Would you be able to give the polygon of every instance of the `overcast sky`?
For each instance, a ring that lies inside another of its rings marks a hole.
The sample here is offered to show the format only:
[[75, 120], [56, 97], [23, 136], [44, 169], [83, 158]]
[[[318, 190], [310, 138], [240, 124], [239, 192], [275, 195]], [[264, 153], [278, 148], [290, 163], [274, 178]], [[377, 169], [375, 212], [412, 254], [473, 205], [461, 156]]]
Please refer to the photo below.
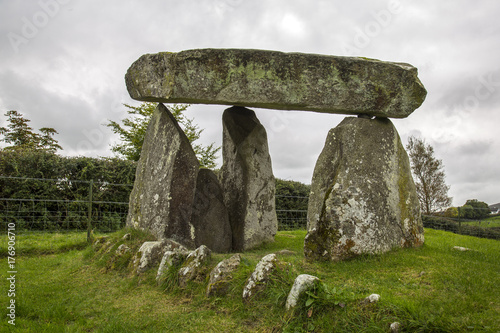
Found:
[[[361, 56], [388, 61], [407, 62], [418, 68], [420, 78], [429, 93], [423, 105], [407, 118], [393, 120], [405, 145], [410, 134], [421, 137], [434, 147], [436, 157], [442, 159], [454, 206], [473, 198], [492, 204], [500, 202], [500, 135], [500, 2], [488, 0], [411, 1], [219, 0], [180, 1], [84, 0], [0, 0], [0, 114], [14, 109], [24, 114], [34, 128], [53, 127], [60, 133], [56, 136], [63, 148], [62, 155], [111, 156], [110, 145], [118, 139], [104, 124], [108, 119], [119, 120], [127, 116], [122, 103], [140, 105], [127, 94], [124, 78], [127, 68], [143, 54], [199, 48], [250, 48], [347, 56]], [[314, 166], [329, 129], [336, 126], [345, 116], [306, 112], [254, 109], [267, 131], [275, 177], [310, 183]], [[221, 116], [225, 106], [192, 105], [187, 112], [204, 131], [202, 142], [222, 144]], [[0, 125], [6, 126], [6, 117], [0, 115]]]

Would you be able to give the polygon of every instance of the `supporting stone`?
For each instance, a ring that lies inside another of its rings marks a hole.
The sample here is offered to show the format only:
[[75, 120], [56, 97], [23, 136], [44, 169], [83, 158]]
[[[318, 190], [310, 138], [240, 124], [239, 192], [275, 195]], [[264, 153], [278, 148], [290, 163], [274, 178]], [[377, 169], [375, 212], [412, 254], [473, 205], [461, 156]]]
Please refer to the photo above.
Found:
[[276, 233], [278, 224], [275, 209], [275, 179], [272, 172], [272, 166], [268, 148], [266, 132], [253, 111], [242, 107], [233, 107], [226, 110], [223, 115], [223, 159], [224, 163], [221, 169], [221, 181], [224, 192], [224, 200], [228, 211], [232, 232], [232, 245], [234, 250], [241, 251], [249, 249], [268, 241], [273, 241]]
[[191, 222], [194, 228], [194, 241], [196, 246], [206, 245], [211, 250], [217, 253], [231, 252], [232, 246], [232, 233], [227, 210], [224, 201], [222, 189], [216, 175], [210, 169], [200, 169], [198, 175], [196, 184], [196, 192], [193, 207], [193, 212]]
[[330, 130], [324, 147], [318, 159], [313, 176], [308, 211], [308, 233], [305, 240], [304, 252], [307, 260], [327, 260], [338, 261], [362, 254], [382, 253], [397, 247], [411, 247], [423, 244], [424, 238], [419, 203], [411, 174], [409, 160], [396, 130], [389, 119], [368, 119], [347, 117], [335, 128]]
[[129, 210], [127, 221], [127, 226], [150, 231], [159, 239], [170, 238], [190, 248], [195, 248], [194, 235], [194, 228], [190, 222], [196, 186], [199, 164], [189, 141], [173, 116], [164, 105], [159, 104], [149, 124], [144, 141], [140, 159], [137, 166], [136, 177], [133, 190], [130, 197]]

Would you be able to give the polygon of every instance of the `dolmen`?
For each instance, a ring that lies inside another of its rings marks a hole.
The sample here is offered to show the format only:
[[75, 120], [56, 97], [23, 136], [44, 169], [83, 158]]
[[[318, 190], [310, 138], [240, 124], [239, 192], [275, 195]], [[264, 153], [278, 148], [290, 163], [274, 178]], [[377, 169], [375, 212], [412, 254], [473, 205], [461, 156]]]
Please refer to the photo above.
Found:
[[[409, 64], [379, 61], [374, 59], [245, 49], [198, 49], [179, 52], [165, 52], [143, 55], [129, 68], [125, 77], [128, 92], [133, 99], [159, 103], [156, 112], [150, 122], [137, 168], [135, 184], [130, 199], [127, 226], [151, 231], [159, 240], [171, 239], [191, 249], [204, 245], [216, 252], [244, 251], [273, 240], [278, 226], [275, 210], [275, 183], [265, 129], [249, 107], [283, 110], [294, 110], [351, 115], [330, 131], [314, 169], [308, 211], [308, 223], [304, 249], [305, 259], [338, 261], [364, 254], [384, 253], [394, 248], [419, 246], [425, 242], [418, 198], [411, 174], [408, 157], [397, 131], [389, 118], [406, 118], [423, 103], [427, 93], [417, 75], [417, 69]], [[217, 176], [212, 170], [201, 169], [188, 140], [164, 103], [216, 104], [232, 106], [223, 112], [223, 165]]]

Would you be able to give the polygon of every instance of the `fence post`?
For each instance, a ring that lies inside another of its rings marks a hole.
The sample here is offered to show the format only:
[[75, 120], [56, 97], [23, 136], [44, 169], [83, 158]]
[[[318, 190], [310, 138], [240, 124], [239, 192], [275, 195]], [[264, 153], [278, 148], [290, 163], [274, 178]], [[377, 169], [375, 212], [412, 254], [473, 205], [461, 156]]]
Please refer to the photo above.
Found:
[[461, 233], [462, 226], [461, 223], [461, 209], [460, 209], [461, 207], [460, 206], [456, 208], [458, 208], [458, 216], [459, 230], [460, 235]]
[[88, 213], [87, 232], [87, 241], [90, 245], [92, 243], [91, 234], [92, 228], [92, 224], [91, 222], [92, 218], [92, 214], [93, 186], [93, 180], [90, 180], [89, 190], [88, 207]]

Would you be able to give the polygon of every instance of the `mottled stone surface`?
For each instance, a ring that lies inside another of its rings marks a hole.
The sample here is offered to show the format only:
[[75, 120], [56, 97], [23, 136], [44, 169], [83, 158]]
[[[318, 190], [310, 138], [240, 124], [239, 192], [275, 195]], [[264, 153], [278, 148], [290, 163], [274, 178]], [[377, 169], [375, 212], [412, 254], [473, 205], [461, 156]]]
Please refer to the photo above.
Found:
[[196, 192], [193, 205], [193, 210], [191, 222], [194, 228], [194, 241], [196, 246], [206, 245], [212, 251], [218, 253], [230, 252], [232, 248], [232, 233], [227, 210], [225, 205], [221, 186], [217, 177], [214, 172], [208, 169], [200, 169], [198, 175], [196, 185]]
[[137, 273], [142, 273], [151, 268], [159, 263], [162, 257], [163, 253], [163, 248], [164, 244], [160, 241], [150, 241], [142, 244], [137, 253], [134, 262], [135, 269]]
[[242, 107], [233, 107], [226, 110], [223, 115], [223, 165], [220, 172], [221, 182], [224, 192], [224, 201], [228, 211], [232, 232], [232, 245], [234, 250], [243, 251], [259, 245], [267, 241], [273, 241], [278, 225], [275, 209], [275, 179], [272, 172], [272, 166], [268, 148], [266, 132], [253, 111]]
[[206, 245], [202, 245], [190, 253], [183, 264], [178, 273], [179, 280], [179, 284], [181, 287], [185, 287], [189, 281], [200, 281], [205, 278], [206, 269], [207, 269], [206, 265], [210, 259], [211, 253], [210, 249]]
[[137, 168], [134, 187], [130, 197], [127, 226], [149, 231], [159, 239], [170, 238], [190, 248], [195, 248], [194, 235], [194, 228], [190, 222], [196, 186], [199, 163], [189, 141], [173, 116], [164, 105], [159, 104], [149, 124]]
[[240, 254], [235, 254], [235, 255], [218, 263], [216, 267], [211, 271], [206, 293], [207, 297], [216, 296], [221, 296], [227, 293], [232, 277], [233, 272], [239, 267], [241, 260]]
[[288, 295], [286, 303], [286, 310], [290, 310], [296, 307], [299, 299], [305, 292], [313, 288], [315, 284], [319, 282], [319, 278], [311, 275], [305, 274], [301, 274], [296, 278], [292, 287]]
[[422, 245], [424, 240], [419, 203], [410, 170], [409, 160], [396, 130], [389, 119], [367, 119], [347, 117], [335, 128], [330, 130], [324, 147], [316, 164], [312, 181], [308, 212], [308, 233], [305, 240], [304, 252], [307, 260], [341, 260], [365, 253], [369, 254], [386, 252], [396, 247], [410, 247]]
[[164, 253], [158, 269], [156, 280], [160, 282], [162, 281], [162, 277], [165, 272], [167, 272], [170, 267], [174, 266], [178, 266], [182, 264], [190, 253], [186, 250], [180, 249], [176, 249], [174, 250], [168, 250]]
[[176, 53], [168, 52], [144, 55], [131, 65], [126, 75], [126, 83], [130, 96], [135, 100], [175, 103], [221, 104], [285, 110], [302, 110], [329, 113], [356, 114], [368, 114], [373, 116], [405, 118], [422, 104], [427, 93], [417, 76], [417, 69], [409, 64], [386, 62], [373, 59], [258, 50], [238, 49], [196, 49]]
[[275, 254], [268, 254], [260, 260], [251, 276], [248, 280], [244, 288], [242, 298], [243, 296], [243, 300], [248, 300], [252, 297], [258, 292], [264, 289], [271, 275], [277, 267], [277, 258]]

